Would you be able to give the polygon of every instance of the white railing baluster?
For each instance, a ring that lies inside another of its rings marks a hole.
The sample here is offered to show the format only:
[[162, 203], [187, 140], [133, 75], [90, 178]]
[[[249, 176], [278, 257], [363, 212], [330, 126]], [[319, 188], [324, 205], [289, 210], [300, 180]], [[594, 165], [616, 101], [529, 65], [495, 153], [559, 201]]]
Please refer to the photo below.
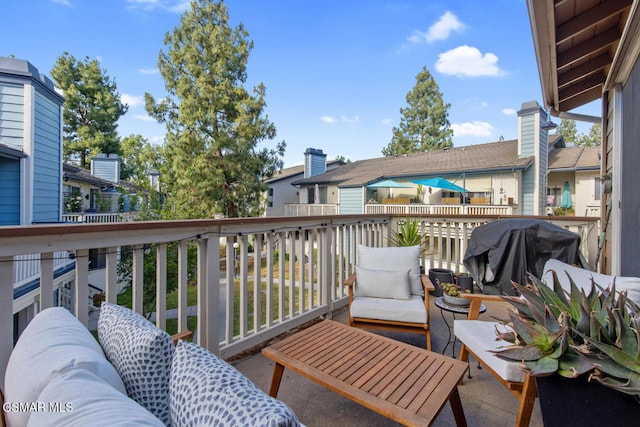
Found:
[[178, 316], [177, 321], [178, 327], [178, 331], [183, 331], [188, 329], [187, 323], [188, 313], [187, 301], [188, 279], [188, 242], [183, 240], [178, 243], [178, 269], [177, 276], [178, 284], [177, 282], [178, 302]]
[[254, 235], [253, 253], [254, 261], [254, 280], [253, 293], [254, 303], [253, 301], [254, 332], [259, 332], [262, 328], [262, 283], [261, 270], [262, 258], [261, 254], [262, 242], [262, 234], [259, 233]]
[[46, 252], [41, 254], [40, 265], [40, 310], [43, 310], [52, 306], [53, 306], [53, 286], [54, 280], [53, 276], [54, 272], [53, 262], [54, 252]]
[[75, 257], [76, 267], [74, 297], [74, 311], [77, 318], [86, 326], [88, 326], [88, 276], [89, 252], [86, 248], [76, 251], [76, 259]]
[[166, 273], [167, 265], [167, 244], [158, 244], [156, 248], [156, 299], [155, 303], [156, 311], [156, 318], [155, 320], [156, 326], [162, 329], [166, 329], [166, 297], [167, 277]]
[[132, 288], [132, 309], [139, 314], [145, 314], [143, 304], [144, 280], [144, 245], [136, 245], [133, 247], [132, 260], [132, 280], [131, 284]]

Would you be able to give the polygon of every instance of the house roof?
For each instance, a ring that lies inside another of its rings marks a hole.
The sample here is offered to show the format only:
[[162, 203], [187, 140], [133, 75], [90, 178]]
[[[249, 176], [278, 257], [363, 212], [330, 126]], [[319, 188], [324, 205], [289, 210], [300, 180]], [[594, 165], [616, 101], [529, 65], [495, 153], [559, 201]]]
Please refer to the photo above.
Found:
[[333, 184], [342, 187], [354, 187], [363, 186], [382, 178], [397, 178], [458, 173], [463, 172], [491, 172], [503, 170], [526, 169], [533, 163], [534, 157], [518, 157], [517, 140], [504, 141], [403, 155], [370, 159], [357, 161], [316, 176], [293, 181], [293, 185]]
[[[297, 175], [304, 175], [304, 164], [281, 169], [273, 175], [270, 179], [265, 180], [266, 183], [272, 183], [280, 181], [286, 179], [295, 177]], [[332, 160], [327, 162], [327, 168], [330, 166], [338, 166], [344, 164], [344, 162], [340, 160]]]
[[588, 170], [598, 170], [600, 167], [599, 153], [600, 147], [569, 147], [550, 151], [548, 159], [548, 168], [549, 172]]
[[633, 0], [527, 0], [535, 50], [545, 106], [550, 106], [553, 115], [565, 112], [600, 98], [605, 84], [613, 68], [617, 67], [616, 54], [620, 61], [625, 61], [624, 55], [617, 53], [631, 10]]
[[92, 175], [89, 170], [71, 165], [67, 163], [63, 163], [63, 172], [65, 180], [70, 180], [84, 183], [95, 186], [106, 187], [121, 187], [130, 192], [136, 192], [140, 190], [137, 185], [124, 181], [120, 181], [118, 184], [105, 179]]

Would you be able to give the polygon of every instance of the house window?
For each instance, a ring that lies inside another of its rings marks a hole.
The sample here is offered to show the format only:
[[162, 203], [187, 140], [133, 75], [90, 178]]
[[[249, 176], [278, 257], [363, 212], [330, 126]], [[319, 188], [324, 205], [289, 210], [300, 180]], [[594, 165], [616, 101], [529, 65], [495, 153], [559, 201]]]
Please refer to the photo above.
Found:
[[594, 180], [594, 200], [601, 200], [601, 181], [599, 177], [595, 177]]
[[268, 191], [268, 199], [267, 206], [269, 207], [273, 207], [273, 202], [274, 190], [273, 188], [269, 188]]
[[321, 187], [318, 186], [314, 187], [309, 187], [307, 193], [308, 198], [307, 199], [307, 203], [312, 204], [316, 203], [325, 204], [327, 203], [327, 187]]

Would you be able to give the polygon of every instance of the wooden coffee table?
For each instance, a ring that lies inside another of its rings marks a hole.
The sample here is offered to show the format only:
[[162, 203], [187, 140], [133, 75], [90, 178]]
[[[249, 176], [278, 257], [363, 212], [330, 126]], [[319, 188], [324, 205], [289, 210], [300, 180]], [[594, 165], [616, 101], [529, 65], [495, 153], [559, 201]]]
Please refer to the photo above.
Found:
[[261, 351], [265, 356], [275, 361], [274, 373], [269, 393], [273, 398], [277, 395], [285, 367], [326, 387], [386, 417], [408, 426], [431, 425], [447, 401], [450, 402], [458, 427], [467, 426], [457, 387], [467, 368], [466, 363], [404, 343], [329, 320], [324, 320]]

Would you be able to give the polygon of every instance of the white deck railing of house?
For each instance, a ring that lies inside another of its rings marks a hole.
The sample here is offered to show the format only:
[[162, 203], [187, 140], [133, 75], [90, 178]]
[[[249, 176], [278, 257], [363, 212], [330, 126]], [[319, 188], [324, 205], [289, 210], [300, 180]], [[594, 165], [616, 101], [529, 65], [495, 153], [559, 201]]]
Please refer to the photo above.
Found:
[[365, 204], [365, 214], [406, 215], [476, 215], [491, 216], [496, 215], [503, 216], [515, 214], [513, 206], [495, 205], [461, 204], [457, 205], [449, 204], [438, 205], [416, 204]]
[[[0, 378], [4, 372], [14, 339], [14, 322], [13, 279], [25, 260], [40, 260], [40, 286], [31, 313], [53, 305], [53, 266], [57, 259], [68, 259], [69, 250], [75, 254], [75, 279], [72, 288], [74, 305], [72, 310], [83, 324], [88, 324], [88, 255], [90, 249], [106, 249], [106, 300], [116, 303], [118, 248], [132, 246], [132, 309], [143, 313], [143, 296], [145, 292], [155, 293], [155, 322], [161, 329], [166, 327], [167, 273], [178, 278], [178, 330], [187, 329], [187, 287], [194, 285], [197, 290], [197, 325], [195, 338], [200, 345], [224, 357], [234, 355], [318, 316], [327, 315], [348, 302], [343, 282], [354, 270], [357, 245], [386, 246], [390, 229], [406, 218], [380, 215], [326, 216], [177, 221], [136, 222], [101, 224], [64, 224], [14, 227], [0, 227]], [[425, 270], [436, 267], [464, 271], [462, 260], [472, 229], [499, 217], [418, 217], [424, 232], [430, 236], [431, 247], [422, 261]], [[589, 258], [594, 258], [599, 232], [597, 220], [585, 218], [562, 219], [557, 223], [583, 236], [583, 252]], [[152, 250], [156, 256], [155, 289], [143, 289], [144, 261]], [[189, 252], [196, 258], [197, 269], [188, 271]], [[169, 250], [173, 250], [178, 263], [167, 263]], [[195, 255], [188, 250], [189, 246], [196, 247]], [[178, 265], [170, 272], [169, 265]]]
[[285, 204], [285, 216], [293, 216], [295, 217], [302, 216], [335, 215], [339, 214], [338, 213], [338, 204], [311, 204], [293, 203]]
[[66, 213], [62, 215], [62, 221], [68, 223], [103, 223], [126, 222], [135, 220], [137, 214], [135, 212], [115, 213], [92, 213], [87, 212], [83, 213]]

